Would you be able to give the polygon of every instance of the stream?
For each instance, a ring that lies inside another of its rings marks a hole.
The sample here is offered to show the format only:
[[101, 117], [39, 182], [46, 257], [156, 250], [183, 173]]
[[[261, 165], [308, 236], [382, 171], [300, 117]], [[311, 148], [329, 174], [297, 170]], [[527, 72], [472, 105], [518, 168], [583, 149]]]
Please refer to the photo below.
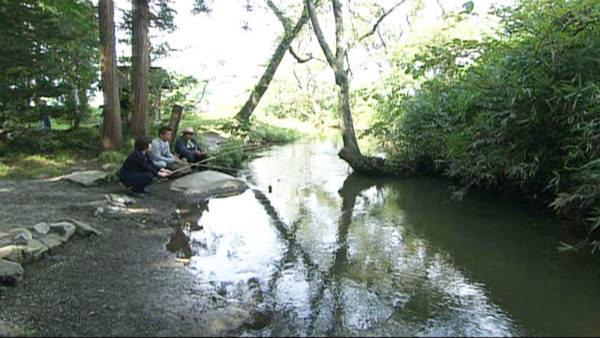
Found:
[[352, 174], [347, 164], [338, 158], [339, 140], [300, 140], [299, 142], [270, 148], [248, 163], [238, 176], [248, 182], [252, 188], [237, 196], [209, 200], [188, 214], [188, 226], [179, 228], [179, 243], [173, 241], [167, 246], [181, 258], [190, 259], [187, 267], [203, 284], [237, 306], [248, 309], [261, 318], [254, 325], [243, 327], [238, 334], [244, 336], [522, 336], [600, 336], [600, 272], [598, 260], [587, 252], [577, 254], [557, 252], [560, 241], [575, 241], [571, 234], [554, 218], [519, 201], [488, 192], [475, 190], [469, 192], [462, 201], [452, 199], [448, 182], [432, 178], [393, 179]]

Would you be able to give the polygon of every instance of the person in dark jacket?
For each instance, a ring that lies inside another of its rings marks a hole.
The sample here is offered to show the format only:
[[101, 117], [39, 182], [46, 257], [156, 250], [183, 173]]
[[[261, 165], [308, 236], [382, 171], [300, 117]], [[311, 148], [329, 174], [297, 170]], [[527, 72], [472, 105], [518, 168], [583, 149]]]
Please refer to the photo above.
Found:
[[175, 148], [175, 152], [182, 160], [183, 158], [187, 159], [188, 163], [193, 163], [205, 160], [207, 157], [206, 150], [201, 148], [195, 138], [193, 138], [194, 131], [191, 127], [187, 127], [183, 132], [182, 136], [176, 140]]
[[160, 178], [164, 178], [169, 176], [173, 173], [168, 169], [160, 168], [153, 163], [149, 156], [149, 152], [151, 151], [151, 144], [152, 140], [146, 136], [142, 136], [135, 140], [135, 149], [127, 158], [123, 164], [120, 173], [119, 178], [121, 182], [135, 193], [147, 193], [144, 188], [150, 184], [155, 177]]

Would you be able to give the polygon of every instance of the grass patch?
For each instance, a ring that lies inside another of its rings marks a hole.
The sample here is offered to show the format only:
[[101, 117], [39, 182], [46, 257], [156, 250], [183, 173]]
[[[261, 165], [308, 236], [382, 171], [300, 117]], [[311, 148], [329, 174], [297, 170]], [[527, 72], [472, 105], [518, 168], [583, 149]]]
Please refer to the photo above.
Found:
[[[121, 166], [133, 149], [133, 145], [130, 139], [125, 139], [124, 150], [100, 153], [99, 145], [100, 135], [97, 126], [87, 126], [76, 129], [43, 131], [31, 129], [20, 131], [0, 149], [5, 154], [0, 159], [0, 178], [13, 179], [41, 179], [59, 176], [78, 170], [114, 170]], [[215, 157], [209, 164], [231, 168], [239, 168], [243, 162], [249, 158], [248, 145], [262, 145], [291, 142], [306, 134], [295, 129], [278, 126], [275, 121], [265, 122], [254, 119], [251, 124], [240, 124], [237, 120], [220, 118], [204, 119], [196, 115], [186, 115], [178, 126], [180, 131], [188, 127], [194, 128], [198, 133], [198, 141], [203, 144], [202, 132], [215, 131], [227, 138], [227, 141], [222, 143], [219, 150], [211, 155]], [[159, 126], [152, 126], [151, 131], [154, 138]], [[176, 137], [174, 136], [172, 143], [174, 144]]]
[[42, 179], [67, 174], [75, 163], [75, 159], [69, 156], [61, 155], [54, 156], [32, 155], [22, 156], [13, 155], [2, 158], [0, 162], [0, 177], [5, 178], [9, 178]]

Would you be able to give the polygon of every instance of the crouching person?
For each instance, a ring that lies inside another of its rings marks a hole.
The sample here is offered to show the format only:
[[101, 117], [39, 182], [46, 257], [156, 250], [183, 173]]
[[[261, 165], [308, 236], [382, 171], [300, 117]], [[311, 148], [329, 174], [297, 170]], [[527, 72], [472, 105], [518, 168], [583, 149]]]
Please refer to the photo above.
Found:
[[151, 160], [149, 156], [152, 146], [151, 144], [152, 140], [146, 136], [142, 136], [135, 140], [135, 149], [128, 157], [125, 161], [121, 169], [119, 177], [121, 182], [127, 187], [137, 194], [143, 194], [148, 192], [144, 188], [151, 183], [155, 177], [158, 178], [164, 178], [169, 176], [173, 173], [170, 170], [156, 166]]

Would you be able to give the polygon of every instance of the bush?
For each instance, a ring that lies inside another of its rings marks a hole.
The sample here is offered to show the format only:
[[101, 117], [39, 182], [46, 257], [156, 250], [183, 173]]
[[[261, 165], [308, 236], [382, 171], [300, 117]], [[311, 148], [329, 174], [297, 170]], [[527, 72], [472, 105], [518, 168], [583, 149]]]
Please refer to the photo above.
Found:
[[[587, 1], [564, 1], [535, 0], [521, 2], [518, 10], [507, 8], [498, 11], [506, 28], [504, 40], [488, 39], [477, 44], [454, 39], [437, 45], [425, 47], [418, 58], [396, 72], [412, 72], [417, 76], [431, 75], [414, 94], [389, 95], [380, 100], [380, 118], [370, 133], [390, 136], [396, 156], [412, 161], [416, 167], [437, 172], [459, 180], [464, 186], [509, 187], [533, 195], [546, 194], [547, 202], [560, 213], [588, 224], [590, 231], [600, 228], [600, 181], [599, 148], [600, 128], [600, 69], [596, 52], [600, 49], [600, 26], [585, 18], [598, 17], [600, 5]], [[457, 65], [457, 57], [465, 46], [480, 51], [469, 67]], [[402, 93], [404, 84], [392, 82], [390, 93]], [[414, 63], [422, 66], [416, 73]]]

